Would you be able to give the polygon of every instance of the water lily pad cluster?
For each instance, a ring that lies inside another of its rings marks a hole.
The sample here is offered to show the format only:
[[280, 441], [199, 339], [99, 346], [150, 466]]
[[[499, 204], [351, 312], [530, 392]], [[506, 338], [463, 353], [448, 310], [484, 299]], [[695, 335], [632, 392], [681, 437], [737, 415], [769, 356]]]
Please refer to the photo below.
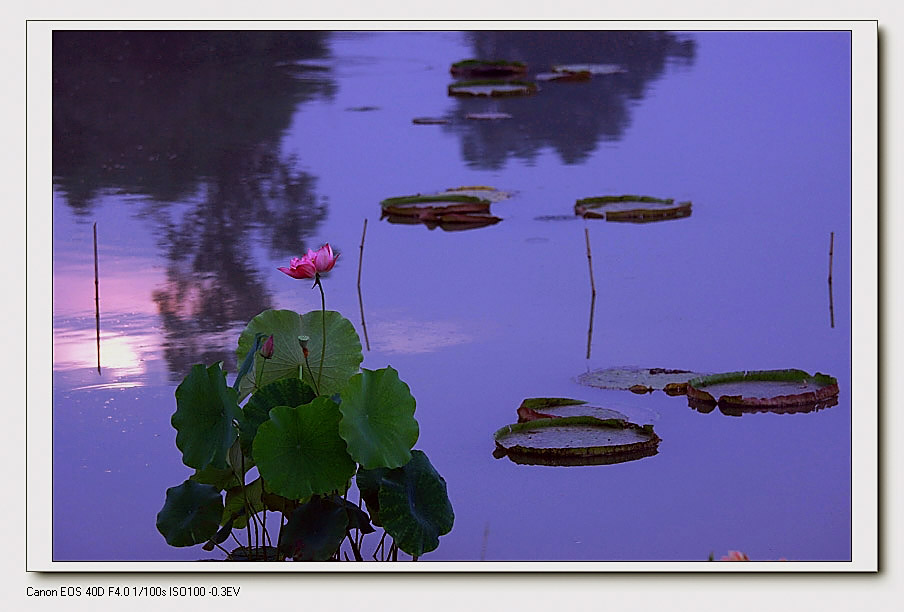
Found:
[[567, 466], [612, 464], [635, 460], [657, 454], [660, 440], [650, 425], [640, 425], [629, 422], [626, 416], [614, 410], [587, 405], [585, 401], [566, 398], [527, 398], [518, 408], [518, 422], [499, 429], [494, 434], [496, 458], [506, 457], [518, 464]]
[[675, 199], [635, 195], [607, 195], [578, 199], [574, 206], [575, 215], [587, 218], [596, 218], [608, 221], [642, 223], [689, 217], [692, 211], [692, 205], [691, 201], [675, 202]]
[[[361, 343], [351, 323], [335, 311], [315, 311], [302, 315], [289, 310], [268, 310], [253, 318], [240, 336], [236, 354], [242, 373], [230, 387], [220, 364], [194, 366], [175, 392], [177, 407], [172, 420], [183, 462], [196, 472], [180, 485], [167, 490], [165, 503], [157, 518], [157, 528], [171, 546], [202, 545], [207, 551], [221, 546], [237, 530], [263, 530], [267, 512], [281, 514], [279, 535], [267, 533], [260, 545], [227, 551], [230, 560], [261, 560], [284, 559], [323, 561], [334, 559], [346, 539], [356, 558], [361, 557], [360, 542], [380, 525], [396, 546], [416, 558], [438, 547], [438, 538], [451, 530], [454, 518], [445, 483], [423, 452], [414, 448], [419, 436], [415, 399], [392, 366], [376, 370], [361, 369]], [[347, 501], [347, 491], [355, 480], [366, 501], [366, 509]], [[320, 355], [324, 341], [322, 374], [315, 378], [305, 353]], [[273, 336], [272, 351], [261, 352], [262, 338]], [[257, 469], [257, 477], [249, 479], [250, 469]]]
[[836, 378], [820, 373], [810, 375], [805, 371], [797, 369], [740, 371], [709, 374], [677, 369], [625, 367], [613, 367], [581, 373], [576, 379], [578, 383], [599, 388], [627, 390], [637, 394], [645, 394], [660, 390], [671, 396], [686, 396], [690, 407], [702, 413], [712, 412], [717, 406], [723, 414], [734, 416], [756, 412], [791, 413], [811, 412], [837, 405], [839, 390]]
[[480, 186], [454, 188], [431, 194], [420, 194], [388, 198], [381, 202], [382, 218], [386, 218], [390, 223], [413, 224], [424, 224], [430, 229], [440, 228], [449, 231], [480, 228], [497, 223], [502, 219], [489, 213], [491, 204], [508, 198], [512, 194], [490, 187]]

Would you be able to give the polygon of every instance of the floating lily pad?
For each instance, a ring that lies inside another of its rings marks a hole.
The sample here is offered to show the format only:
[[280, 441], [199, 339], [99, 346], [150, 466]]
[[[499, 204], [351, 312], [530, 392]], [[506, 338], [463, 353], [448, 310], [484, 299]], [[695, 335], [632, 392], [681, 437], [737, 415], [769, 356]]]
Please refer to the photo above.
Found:
[[456, 82], [448, 86], [448, 95], [453, 96], [478, 97], [498, 97], [531, 95], [539, 91], [536, 83], [524, 81], [482, 80]]
[[553, 81], [576, 82], [589, 81], [592, 77], [592, 73], [588, 70], [584, 70], [580, 71], [568, 71], [544, 73], [535, 74], [535, 79], [539, 81]]
[[652, 425], [638, 425], [619, 419], [600, 419], [588, 416], [574, 416], [568, 417], [543, 419], [508, 425], [498, 430], [494, 435], [497, 447], [495, 457], [507, 456], [517, 463], [551, 465], [593, 465], [618, 463], [656, 454], [660, 438], [655, 434]]
[[501, 112], [486, 112], [484, 113], [469, 113], [465, 115], [466, 119], [475, 120], [493, 120], [512, 119], [512, 114]]
[[517, 411], [519, 423], [532, 421], [544, 418], [559, 418], [577, 416], [591, 416], [602, 420], [613, 419], [628, 421], [628, 417], [622, 413], [610, 409], [588, 405], [585, 401], [566, 398], [527, 398], [522, 402]]
[[674, 199], [664, 199], [647, 196], [629, 195], [604, 196], [585, 198], [577, 200], [574, 209], [576, 215], [586, 218], [598, 218], [612, 221], [633, 222], [638, 223], [680, 218], [690, 216], [692, 203], [688, 201], [675, 203]]
[[501, 60], [491, 60], [469, 59], [453, 63], [450, 69], [450, 73], [457, 78], [492, 77], [497, 77], [516, 76], [526, 74], [527, 70], [527, 65], [521, 62]]
[[558, 73], [578, 73], [587, 72], [596, 75], [601, 75], [625, 73], [628, 71], [617, 64], [598, 64], [589, 63], [585, 64], [576, 64], [556, 65], [552, 67], [552, 71]]
[[502, 219], [489, 214], [489, 208], [493, 198], [499, 198], [502, 192], [491, 188], [481, 191], [481, 188], [462, 188], [435, 194], [421, 194], [389, 198], [381, 202], [382, 218], [386, 218], [390, 223], [415, 224], [425, 224], [431, 229], [441, 227], [446, 230], [469, 229], [498, 223]]
[[577, 377], [577, 383], [605, 389], [612, 389], [629, 390], [636, 393], [647, 393], [656, 390], [664, 390], [670, 395], [683, 395], [686, 391], [686, 384], [690, 379], [702, 376], [705, 374], [679, 369], [655, 368], [640, 368], [628, 366], [602, 369], [584, 373]]
[[696, 377], [688, 381], [687, 395], [690, 401], [697, 403], [719, 404], [720, 409], [726, 408], [742, 411], [770, 411], [791, 407], [810, 407], [810, 411], [837, 398], [839, 391], [836, 378], [818, 372], [812, 376], [805, 371], [794, 369], [779, 370], [745, 371], [722, 373], [706, 376]]
[[450, 120], [445, 118], [439, 117], [417, 117], [412, 119], [412, 123], [419, 125], [436, 125], [449, 124]]
[[512, 193], [488, 186], [463, 186], [459, 187], [451, 188], [437, 194], [438, 196], [453, 195], [460, 195], [476, 197], [493, 203], [502, 201], [512, 197]]

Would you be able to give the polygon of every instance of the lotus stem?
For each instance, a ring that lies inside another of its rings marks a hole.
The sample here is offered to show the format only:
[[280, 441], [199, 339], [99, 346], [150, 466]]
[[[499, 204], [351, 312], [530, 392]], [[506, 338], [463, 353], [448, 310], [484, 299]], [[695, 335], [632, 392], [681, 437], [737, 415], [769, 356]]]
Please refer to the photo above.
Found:
[[830, 321], [831, 327], [834, 328], [834, 319], [833, 296], [833, 284], [832, 277], [833, 257], [834, 235], [833, 230], [830, 234], [829, 266], [828, 283], [829, 291]]
[[359, 249], [359, 260], [357, 280], [357, 286], [362, 324], [362, 329], [364, 334], [366, 347], [368, 351], [370, 351], [369, 340], [367, 332], [364, 314], [363, 299], [361, 289], [361, 275], [363, 259], [364, 242], [366, 234], [367, 220], [365, 217], [361, 242]]
[[347, 537], [351, 545], [352, 550], [355, 557], [356, 561], [363, 561], [360, 551], [354, 539], [351, 534], [350, 530], [347, 529], [346, 532]]
[[325, 296], [320, 279], [319, 272], [316, 278], [316, 285], [320, 288], [322, 307], [322, 338], [321, 357], [317, 380], [318, 396], [319, 394], [319, 390], [322, 374], [322, 370], [325, 357], [326, 335], [325, 306]]

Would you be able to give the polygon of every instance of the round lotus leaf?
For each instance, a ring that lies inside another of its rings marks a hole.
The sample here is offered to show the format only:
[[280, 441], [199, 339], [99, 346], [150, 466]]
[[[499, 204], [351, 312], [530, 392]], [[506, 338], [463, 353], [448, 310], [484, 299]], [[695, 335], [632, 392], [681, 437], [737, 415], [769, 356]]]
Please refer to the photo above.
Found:
[[260, 425], [253, 443], [253, 452], [260, 475], [266, 482], [266, 490], [289, 499], [301, 499], [316, 494], [325, 494], [339, 490], [345, 490], [346, 485], [355, 472], [356, 466], [346, 451], [346, 446], [338, 431], [340, 416], [337, 405], [327, 397], [319, 397], [308, 404], [296, 407], [276, 406], [270, 412], [270, 419]]
[[180, 485], [167, 489], [165, 504], [157, 516], [156, 527], [165, 538], [168, 544], [175, 547], [184, 547], [205, 543], [217, 533], [223, 513], [224, 504], [219, 489], [212, 485], [202, 484], [188, 479]]
[[[511, 198], [513, 194], [490, 186], [462, 186], [460, 187], [451, 188], [437, 194], [435, 194], [440, 196], [447, 195], [461, 195], [475, 197], [494, 203]], [[509, 118], [512, 116], [505, 113], [477, 113], [468, 115], [469, 118], [482, 119]]]
[[300, 335], [306, 335], [310, 338], [308, 342], [309, 355], [308, 362], [311, 369], [305, 368], [302, 380], [319, 391], [320, 395], [332, 395], [341, 391], [352, 376], [357, 373], [363, 358], [361, 341], [352, 323], [336, 311], [325, 311], [326, 333], [326, 350], [319, 385], [315, 386], [314, 381], [318, 376], [323, 340], [323, 328], [324, 312], [316, 309], [302, 316], [302, 331]]
[[226, 455], [238, 434], [232, 421], [241, 417], [236, 392], [226, 385], [225, 374], [218, 363], [206, 368], [201, 364], [193, 366], [190, 373], [177, 388], [175, 392], [177, 408], [171, 419], [171, 424], [177, 431], [176, 444], [183, 454], [183, 464], [201, 470], [210, 466], [217, 468], [227, 468]]
[[499, 97], [529, 95], [536, 93], [538, 89], [536, 83], [522, 81], [500, 80], [475, 80], [459, 82], [449, 85], [447, 89], [449, 96], [480, 97]]
[[344, 505], [338, 504], [331, 499], [316, 497], [299, 507], [290, 515], [288, 523], [280, 530], [279, 547], [280, 553], [297, 561], [327, 561], [333, 556], [345, 537], [349, 522], [349, 517]]
[[678, 385], [683, 389], [688, 380], [704, 375], [700, 373], [678, 369], [656, 368], [641, 368], [628, 366], [600, 369], [584, 373], [577, 377], [577, 382], [581, 384], [606, 389], [612, 389], [631, 390], [637, 392], [646, 392], [665, 389], [672, 385]]
[[262, 499], [263, 491], [263, 482], [261, 478], [257, 478], [253, 482], [243, 485], [237, 485], [227, 490], [224, 505], [224, 509], [221, 521], [222, 525], [231, 520], [235, 529], [244, 529], [247, 525], [250, 505], [250, 514], [256, 514], [264, 510], [265, 505]]
[[380, 519], [384, 529], [404, 552], [416, 557], [438, 548], [439, 537], [450, 532], [454, 522], [454, 513], [447, 494], [446, 482], [436, 471], [423, 451], [413, 450], [410, 462], [402, 467], [390, 470], [384, 474], [380, 482], [379, 497]]
[[[320, 368], [321, 351], [323, 344], [323, 312], [317, 309], [302, 316], [292, 310], [266, 310], [252, 319], [240, 336], [236, 353], [238, 361], [242, 361], [253, 345], [256, 334], [274, 335], [274, 354], [267, 361], [259, 354], [255, 354], [255, 362], [250, 373], [240, 382], [240, 397], [245, 397], [250, 393], [277, 380], [285, 378], [300, 378], [311, 386], [319, 389], [320, 394], [329, 395], [339, 391], [358, 368], [363, 359], [360, 340], [352, 323], [337, 312], [328, 310], [325, 314], [327, 340], [319, 388], [314, 383]], [[309, 356], [307, 365], [298, 337], [309, 336], [308, 344]]]
[[377, 468], [369, 470], [359, 466], [356, 476], [356, 484], [370, 514], [370, 519], [373, 525], [382, 526], [379, 516], [379, 491], [383, 476], [387, 473], [388, 468]]
[[314, 390], [306, 383], [297, 378], [288, 378], [273, 382], [257, 390], [251, 397], [242, 410], [244, 417], [239, 423], [239, 433], [242, 449], [246, 453], [251, 454], [253, 440], [260, 425], [269, 419], [269, 411], [275, 406], [297, 406], [309, 403], [317, 396]]
[[522, 62], [517, 61], [468, 59], [457, 62], [451, 65], [450, 73], [457, 78], [466, 77], [472, 78], [475, 77], [508, 77], [525, 74], [527, 71], [527, 65]]
[[701, 403], [718, 404], [720, 408], [755, 409], [761, 408], [766, 409], [805, 406], [822, 407], [838, 396], [839, 390], [836, 378], [819, 373], [812, 376], [803, 370], [793, 369], [777, 370], [745, 371], [722, 373], [694, 378], [688, 381], [687, 395], [690, 401]]
[[614, 419], [628, 421], [630, 417], [620, 412], [606, 408], [588, 405], [585, 401], [566, 398], [526, 398], [520, 405], [517, 412], [520, 422], [525, 422], [542, 418], [558, 418], [574, 416], [590, 416], [600, 419]]
[[642, 426], [617, 419], [599, 419], [587, 416], [566, 417], [542, 419], [509, 425], [498, 430], [494, 435], [498, 451], [511, 457], [532, 458], [537, 460], [525, 462], [555, 465], [587, 465], [601, 463], [611, 463], [655, 453], [660, 440], [650, 424]]
[[338, 432], [348, 445], [348, 451], [352, 458], [367, 469], [382, 467], [395, 468], [405, 465], [411, 458], [410, 450], [418, 440], [419, 428], [414, 416], [416, 402], [407, 384], [399, 379], [398, 372], [390, 367], [377, 370], [363, 370], [351, 379], [341, 393], [342, 402], [339, 406], [342, 416]]
[[610, 221], [623, 221], [640, 223], [686, 217], [691, 214], [692, 203], [688, 201], [675, 203], [674, 199], [634, 195], [612, 195], [585, 198], [577, 200], [574, 207], [575, 214], [587, 218], [600, 218]]

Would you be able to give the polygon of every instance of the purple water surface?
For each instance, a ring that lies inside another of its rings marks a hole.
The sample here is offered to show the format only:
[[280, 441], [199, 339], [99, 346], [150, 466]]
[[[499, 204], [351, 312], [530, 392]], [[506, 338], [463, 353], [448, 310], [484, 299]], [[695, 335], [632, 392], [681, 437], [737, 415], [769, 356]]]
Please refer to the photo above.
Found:
[[[395, 367], [417, 400], [418, 444], [447, 482], [456, 525], [423, 560], [701, 560], [741, 549], [753, 559], [848, 560], [851, 556], [851, 246], [850, 35], [846, 32], [537, 33], [354, 32], [297, 34], [297, 44], [280, 56], [259, 43], [240, 61], [241, 41], [218, 41], [218, 62], [200, 52], [197, 39], [130, 40], [131, 55], [103, 54], [123, 38], [92, 45], [85, 34], [55, 39], [54, 191], [53, 560], [196, 560], [207, 552], [168, 547], [154, 525], [166, 491], [189, 476], [173, 440], [174, 389], [193, 363], [223, 361], [234, 373], [236, 340], [246, 321], [265, 308], [319, 309], [319, 293], [275, 270], [290, 258], [327, 241], [344, 255], [324, 283], [328, 308], [341, 311], [361, 330], [356, 287], [358, 247], [367, 218], [362, 285], [369, 342], [363, 368]], [[662, 441], [657, 456], [615, 465], [569, 468], [518, 465], [492, 456], [494, 430], [514, 421], [521, 399], [540, 396], [577, 397], [653, 424]], [[730, 415], [692, 411], [685, 398], [590, 389], [573, 380], [587, 370], [625, 365], [719, 371], [791, 367], [835, 375], [841, 390], [838, 405], [811, 413]], [[480, 55], [527, 61], [537, 73], [564, 62], [622, 63], [628, 73], [596, 77], [588, 83], [546, 83], [530, 98], [464, 100], [447, 96], [450, 63]], [[515, 195], [491, 207], [502, 223], [458, 233], [380, 221], [381, 199], [466, 185], [491, 185]], [[578, 219], [571, 212], [578, 197], [632, 193], [694, 201], [691, 217], [642, 225]], [[102, 370], [96, 370], [92, 225], [98, 223]], [[591, 297], [584, 229], [589, 228], [596, 295], [590, 359], [586, 358]], [[834, 231], [833, 327], [829, 326], [828, 249]], [[507, 111], [513, 119], [490, 122], [467, 121], [466, 112]], [[448, 125], [413, 125], [422, 116], [447, 117]], [[151, 51], [156, 45], [182, 50], [162, 59]]]

